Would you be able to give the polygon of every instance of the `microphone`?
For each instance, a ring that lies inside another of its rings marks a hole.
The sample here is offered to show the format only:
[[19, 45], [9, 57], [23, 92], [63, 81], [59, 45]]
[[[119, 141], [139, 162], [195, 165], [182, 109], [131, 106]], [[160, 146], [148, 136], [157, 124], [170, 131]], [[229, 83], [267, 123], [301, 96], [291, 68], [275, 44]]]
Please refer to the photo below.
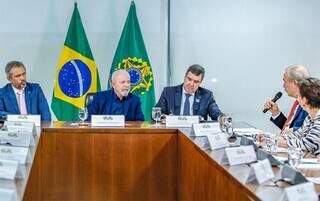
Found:
[[[275, 102], [279, 99], [281, 98], [282, 94], [282, 92], [278, 92], [271, 101], [274, 102]], [[265, 113], [270, 109], [267, 108], [266, 107], [263, 111], [263, 113]]]

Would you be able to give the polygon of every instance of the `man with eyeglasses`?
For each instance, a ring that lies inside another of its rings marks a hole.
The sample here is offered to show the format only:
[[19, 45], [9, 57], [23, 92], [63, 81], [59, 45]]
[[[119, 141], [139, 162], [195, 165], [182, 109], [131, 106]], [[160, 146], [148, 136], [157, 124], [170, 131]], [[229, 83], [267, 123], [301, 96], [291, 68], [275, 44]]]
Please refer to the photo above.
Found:
[[35, 83], [31, 83], [27, 82], [26, 77], [26, 69], [23, 63], [19, 61], [11, 61], [6, 64], [5, 70], [7, 78], [10, 82], [0, 89], [0, 115], [1, 117], [5, 116], [9, 114], [20, 114], [25, 115], [30, 114], [37, 115], [41, 115], [41, 120], [46, 121], [51, 121], [51, 115], [49, 107], [47, 101], [43, 92], [39, 84]]

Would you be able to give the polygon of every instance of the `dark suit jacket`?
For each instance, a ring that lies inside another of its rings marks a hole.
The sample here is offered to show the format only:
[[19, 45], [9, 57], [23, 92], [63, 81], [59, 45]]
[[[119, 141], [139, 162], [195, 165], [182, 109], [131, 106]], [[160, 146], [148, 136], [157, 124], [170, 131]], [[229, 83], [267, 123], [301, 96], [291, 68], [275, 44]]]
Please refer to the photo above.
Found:
[[[28, 114], [41, 115], [41, 120], [47, 121], [51, 121], [51, 115], [49, 107], [47, 101], [41, 88], [38, 83], [26, 83], [25, 92], [25, 99], [27, 112]], [[18, 107], [18, 102], [14, 93], [11, 83], [9, 83], [0, 89], [0, 114], [2, 115], [13, 114], [20, 114], [19, 105]]]
[[[93, 97], [92, 103], [91, 101], [88, 106], [89, 120], [91, 119], [91, 115], [112, 115], [111, 113], [111, 109], [113, 98], [113, 90], [109, 90], [105, 91], [97, 92]], [[128, 121], [144, 121], [144, 117], [143, 113], [141, 109], [141, 102], [138, 96], [137, 96], [130, 93], [129, 94], [124, 100], [124, 112], [125, 120]]]
[[[198, 115], [202, 117], [206, 120], [208, 115], [214, 120], [217, 120], [218, 118], [222, 113], [216, 103], [212, 92], [206, 89], [199, 87], [195, 94], [195, 98], [193, 104], [193, 115]], [[180, 115], [181, 102], [182, 94], [182, 89], [183, 85], [179, 85], [177, 86], [165, 87], [157, 104], [156, 105], [157, 107], [161, 107], [162, 113], [167, 114]]]
[[[289, 126], [289, 128], [293, 128], [293, 130], [295, 130], [301, 127], [304, 121], [304, 120], [308, 114], [303, 108], [299, 105], [294, 117], [294, 118]], [[275, 119], [270, 118], [270, 119], [275, 125], [281, 129], [282, 129], [287, 119], [287, 117], [281, 112], [279, 116]]]

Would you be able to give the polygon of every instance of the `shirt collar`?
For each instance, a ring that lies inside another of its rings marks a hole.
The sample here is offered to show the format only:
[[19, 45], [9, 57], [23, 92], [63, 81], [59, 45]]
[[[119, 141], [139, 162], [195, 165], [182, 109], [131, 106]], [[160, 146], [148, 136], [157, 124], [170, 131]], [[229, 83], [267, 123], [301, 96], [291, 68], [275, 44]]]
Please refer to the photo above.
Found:
[[13, 84], [11, 84], [13, 90], [15, 94], [19, 93], [20, 94], [24, 94], [25, 88], [25, 87], [21, 90], [18, 89], [13, 86]]
[[[185, 86], [182, 86], [183, 92], [183, 94], [189, 94], [185, 91], [184, 87]], [[195, 94], [196, 93], [191, 93], [190, 96], [194, 96]]]

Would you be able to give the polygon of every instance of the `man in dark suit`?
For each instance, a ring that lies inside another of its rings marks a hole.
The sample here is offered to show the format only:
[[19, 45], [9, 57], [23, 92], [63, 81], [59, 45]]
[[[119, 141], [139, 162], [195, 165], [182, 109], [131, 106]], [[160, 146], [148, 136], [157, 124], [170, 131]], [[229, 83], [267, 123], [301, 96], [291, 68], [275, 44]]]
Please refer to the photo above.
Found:
[[203, 67], [197, 64], [194, 64], [187, 69], [184, 79], [184, 83], [180, 85], [168, 87], [165, 87], [157, 104], [156, 103], [156, 107], [160, 107], [163, 114], [170, 115], [168, 114], [177, 115], [197, 115], [201, 117], [206, 121], [208, 114], [212, 120], [218, 120], [222, 113], [216, 103], [212, 92], [207, 89], [199, 87], [201, 84], [204, 77], [205, 71]]
[[106, 91], [98, 92], [93, 96], [93, 100], [89, 103], [88, 107], [89, 119], [91, 119], [91, 115], [124, 115], [126, 121], [144, 121], [144, 116], [141, 107], [141, 102], [138, 96], [133, 94], [129, 93], [130, 89], [130, 77], [129, 73], [125, 70], [118, 70], [113, 73], [111, 81], [112, 89]]
[[283, 87], [288, 95], [290, 97], [294, 97], [295, 101], [287, 117], [281, 112], [277, 104], [271, 101], [271, 98], [267, 100], [264, 107], [269, 109], [272, 115], [270, 119], [273, 123], [283, 131], [289, 129], [295, 130], [301, 127], [307, 114], [298, 103], [296, 99], [297, 99], [299, 92], [298, 82], [302, 80], [311, 77], [306, 67], [299, 65], [292, 65], [287, 67], [283, 76]]
[[49, 108], [47, 101], [39, 84], [26, 82], [26, 71], [25, 67], [23, 63], [18, 61], [12, 61], [6, 64], [5, 70], [7, 78], [10, 82], [2, 88], [0, 90], [0, 115], [5, 116], [8, 114], [28, 114], [41, 115], [41, 120], [47, 121], [51, 121], [51, 116]]

